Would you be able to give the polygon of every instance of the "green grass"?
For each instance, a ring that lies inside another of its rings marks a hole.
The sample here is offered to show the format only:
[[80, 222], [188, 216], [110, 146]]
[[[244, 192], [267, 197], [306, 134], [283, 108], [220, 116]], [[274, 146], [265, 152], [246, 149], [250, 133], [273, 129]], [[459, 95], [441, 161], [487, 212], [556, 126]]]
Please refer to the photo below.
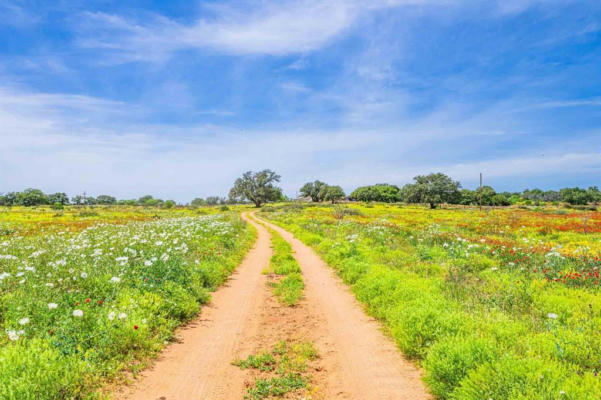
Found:
[[138, 370], [146, 359], [154, 355], [172, 338], [174, 329], [194, 317], [202, 304], [210, 299], [210, 292], [222, 283], [239, 263], [254, 241], [256, 231], [236, 214], [163, 219], [119, 224], [98, 224], [73, 232], [53, 228], [38, 235], [11, 235], [0, 240], [0, 378], [0, 400], [96, 399], [94, 390], [104, 383], [118, 376], [123, 369]]
[[484, 213], [473, 210], [426, 210], [421, 208], [378, 205], [371, 207], [350, 205], [362, 214], [337, 220], [334, 208], [323, 206], [288, 209], [276, 208], [262, 215], [293, 233], [298, 239], [315, 248], [353, 290], [370, 314], [381, 320], [404, 353], [425, 369], [425, 379], [436, 398], [454, 400], [504, 399], [563, 400], [598, 400], [601, 391], [601, 295], [596, 274], [601, 265], [596, 246], [601, 242], [599, 233], [582, 234], [571, 216], [546, 217], [537, 213], [518, 210], [506, 210]]
[[258, 400], [276, 397], [282, 397], [287, 394], [294, 393], [296, 398], [306, 398], [306, 392], [309, 385], [310, 377], [307, 371], [309, 362], [319, 357], [312, 343], [308, 342], [293, 343], [281, 341], [271, 351], [249, 356], [244, 360], [237, 360], [232, 363], [243, 369], [255, 369], [260, 373], [253, 385], [249, 387], [245, 399]]
[[273, 254], [270, 260], [269, 267], [262, 272], [269, 274], [274, 274], [283, 277], [276, 282], [269, 282], [274, 289], [274, 293], [279, 301], [286, 306], [293, 306], [297, 304], [302, 295], [304, 287], [304, 283], [302, 277], [300, 267], [293, 255], [291, 245], [286, 241], [276, 232], [270, 229], [271, 239]]
[[274, 293], [281, 303], [290, 306], [294, 306], [302, 296], [302, 294], [304, 287], [304, 283], [302, 277], [299, 273], [290, 273], [278, 282], [273, 284], [274, 288]]

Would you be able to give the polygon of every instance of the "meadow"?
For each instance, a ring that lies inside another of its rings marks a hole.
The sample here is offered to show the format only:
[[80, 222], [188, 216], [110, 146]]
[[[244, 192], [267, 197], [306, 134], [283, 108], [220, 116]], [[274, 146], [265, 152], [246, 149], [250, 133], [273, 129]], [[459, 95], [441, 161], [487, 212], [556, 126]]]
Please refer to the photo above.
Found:
[[62, 211], [40, 207], [3, 209], [0, 213], [0, 333], [0, 399], [77, 399], [103, 397], [96, 390], [100, 385], [123, 376], [123, 371], [136, 372], [172, 338], [174, 329], [198, 314], [200, 305], [208, 301], [211, 291], [221, 284], [239, 263], [254, 241], [256, 231], [241, 220], [239, 213], [222, 208], [166, 209], [135, 207], [68, 207]]
[[265, 206], [260, 215], [294, 233], [296, 237], [314, 248], [351, 288], [369, 313], [381, 321], [404, 354], [423, 367], [427, 384], [434, 395], [442, 399], [598, 399], [601, 392], [601, 213], [554, 208], [445, 209], [430, 210], [425, 208], [383, 204], [315, 205], [293, 205]]

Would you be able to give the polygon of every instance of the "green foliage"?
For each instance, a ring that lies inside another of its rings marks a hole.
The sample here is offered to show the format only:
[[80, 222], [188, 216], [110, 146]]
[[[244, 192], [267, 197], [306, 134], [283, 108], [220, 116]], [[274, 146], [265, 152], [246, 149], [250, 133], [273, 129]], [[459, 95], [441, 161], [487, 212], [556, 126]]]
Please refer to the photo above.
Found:
[[571, 205], [585, 205], [591, 202], [596, 202], [601, 201], [601, 196], [598, 189], [596, 187], [592, 187], [587, 190], [577, 187], [572, 188], [565, 188], [560, 190], [560, 195], [561, 201], [565, 202]]
[[353, 200], [365, 202], [384, 202], [391, 203], [400, 201], [400, 190], [396, 185], [382, 184], [375, 184], [377, 185], [359, 187], [353, 191], [349, 197]]
[[302, 277], [299, 273], [291, 273], [286, 276], [281, 280], [274, 284], [274, 293], [282, 303], [288, 306], [294, 306], [302, 296], [303, 288], [304, 290], [304, 283]]
[[117, 203], [117, 201], [115, 197], [108, 195], [98, 195], [96, 199], [96, 203], [100, 205], [113, 205]]
[[42, 191], [38, 189], [34, 189], [30, 188], [16, 194], [14, 202], [15, 205], [29, 206], [33, 206], [46, 204], [50, 203], [48, 197]]
[[424, 203], [429, 204], [431, 208], [435, 208], [438, 204], [445, 203], [459, 203], [461, 196], [459, 190], [461, 186], [458, 181], [454, 181], [449, 177], [442, 173], [434, 173], [427, 175], [419, 175], [414, 178], [415, 183], [405, 185], [402, 190], [403, 200], [409, 203]]
[[[421, 363], [426, 372], [425, 380], [438, 398], [462, 400], [499, 399], [596, 399], [601, 391], [601, 380], [596, 376], [601, 370], [601, 329], [599, 285], [600, 247], [583, 232], [582, 221], [571, 214], [543, 219], [540, 213], [517, 210], [498, 210], [485, 214], [469, 210], [445, 210], [433, 212], [425, 209], [403, 208], [375, 204], [372, 208], [354, 206], [363, 213], [363, 217], [332, 221], [331, 207], [308, 207], [290, 213], [282, 209], [264, 216], [293, 232], [297, 237], [315, 248], [353, 290], [358, 300], [365, 304], [369, 313], [382, 321], [405, 355]], [[566, 248], [576, 249], [577, 257], [559, 254], [564, 249], [549, 250], [558, 241]], [[570, 218], [576, 221], [574, 231], [564, 232]], [[599, 228], [590, 216], [589, 231]], [[554, 231], [553, 226], [560, 227], [561, 231]]]
[[281, 189], [274, 186], [274, 182], [279, 182], [281, 177], [269, 169], [264, 170], [254, 173], [251, 171], [244, 173], [242, 177], [236, 180], [233, 187], [230, 191], [229, 196], [231, 201], [250, 201], [254, 203], [256, 207], [260, 207], [264, 203], [271, 201], [279, 201], [283, 196]]
[[302, 296], [304, 285], [302, 277], [300, 267], [293, 255], [290, 244], [281, 237], [277, 232], [270, 230], [272, 247], [274, 252], [271, 258], [269, 269], [264, 271], [285, 277], [271, 284], [274, 288], [274, 293], [280, 302], [288, 306], [294, 306]]
[[239, 367], [244, 370], [245, 369], [252, 368], [257, 369], [261, 371], [273, 371], [275, 368], [276, 360], [272, 354], [267, 352], [256, 355], [249, 355], [247, 359], [243, 360], [235, 361], [233, 364]]
[[175, 327], [196, 316], [200, 305], [209, 299], [209, 291], [223, 282], [239, 262], [252, 243], [253, 231], [236, 215], [212, 215], [192, 218], [165, 218], [157, 221], [135, 222], [121, 225], [98, 224], [80, 232], [46, 233], [42, 235], [14, 236], [5, 238], [0, 259], [0, 385], [0, 399], [86, 399], [100, 381], [112, 377], [125, 367], [154, 354], [171, 338]]
[[190, 204], [195, 207], [198, 207], [203, 206], [207, 204], [206, 200], [205, 200], [201, 198], [196, 198], [192, 200]]
[[323, 195], [322, 190], [328, 185], [323, 182], [317, 180], [313, 182], [309, 182], [302, 186], [299, 191], [303, 196], [311, 198], [313, 202], [319, 202], [323, 200]]
[[329, 201], [333, 204], [342, 199], [346, 196], [343, 190], [340, 186], [331, 186], [327, 185], [322, 191], [322, 197], [324, 201]]
[[275, 346], [271, 352], [263, 352], [256, 356], [250, 355], [246, 360], [238, 360], [233, 363], [243, 369], [253, 368], [259, 371], [261, 375], [256, 380], [253, 386], [249, 387], [245, 399], [257, 400], [284, 396], [288, 394], [294, 394], [296, 398], [303, 398], [311, 377], [306, 373], [309, 362], [314, 360], [319, 356], [312, 343], [308, 342], [291, 343], [283, 341]]

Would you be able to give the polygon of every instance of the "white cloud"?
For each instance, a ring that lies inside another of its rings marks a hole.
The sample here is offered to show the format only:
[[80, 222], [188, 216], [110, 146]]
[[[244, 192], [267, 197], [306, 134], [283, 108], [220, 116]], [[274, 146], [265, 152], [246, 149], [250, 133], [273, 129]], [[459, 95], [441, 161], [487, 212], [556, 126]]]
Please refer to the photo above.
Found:
[[230, 54], [250, 54], [281, 55], [305, 53], [322, 47], [346, 31], [364, 14], [380, 9], [403, 6], [413, 6], [435, 4], [448, 4], [449, 0], [330, 0], [326, 1], [308, 0], [290, 0], [255, 3], [244, 6], [215, 5], [210, 8], [216, 18], [200, 18], [194, 24], [186, 25], [162, 16], [145, 17], [145, 22], [136, 22], [117, 15], [102, 13], [87, 13], [77, 19], [76, 25], [79, 32], [79, 42], [80, 46], [108, 50], [112, 55], [110, 59], [103, 58], [104, 62], [160, 61], [169, 57], [173, 52], [184, 49], [209, 49]]
[[[349, 190], [359, 185], [380, 182], [403, 184], [418, 174], [441, 170], [460, 180], [469, 180], [482, 171], [487, 178], [512, 177], [535, 177], [543, 174], [600, 176], [601, 158], [588, 143], [567, 146], [565, 142], [550, 143], [545, 149], [516, 148], [515, 154], [502, 156], [486, 161], [465, 161], [463, 137], [470, 139], [483, 135], [480, 141], [491, 139], [484, 127], [495, 123], [496, 114], [464, 119], [449, 117], [458, 109], [450, 109], [426, 116], [403, 127], [312, 129], [284, 129], [244, 130], [207, 125], [184, 126], [137, 123], [147, 111], [141, 107], [84, 96], [33, 93], [0, 88], [0, 191], [21, 190], [27, 187], [38, 187], [47, 191], [65, 191], [73, 195], [85, 191], [92, 194], [108, 193], [125, 198], [137, 197], [148, 193], [185, 202], [196, 196], [225, 195], [234, 179], [244, 171], [271, 168], [283, 175], [282, 187], [291, 195], [306, 181], [317, 178], [342, 185]], [[445, 154], [447, 161], [437, 161], [437, 153]], [[449, 138], [457, 143], [449, 147]]]

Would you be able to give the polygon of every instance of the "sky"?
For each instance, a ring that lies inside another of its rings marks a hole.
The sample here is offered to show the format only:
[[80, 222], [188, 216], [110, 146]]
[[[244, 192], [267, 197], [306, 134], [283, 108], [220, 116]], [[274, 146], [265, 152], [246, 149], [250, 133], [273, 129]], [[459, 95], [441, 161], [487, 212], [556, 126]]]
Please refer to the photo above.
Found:
[[341, 186], [348, 192], [364, 184], [389, 183], [401, 186], [420, 173], [445, 172], [468, 188], [477, 187], [479, 174], [498, 191], [530, 188], [555, 189], [568, 186], [601, 186], [601, 2], [594, 0], [277, 0], [273, 1], [115, 0], [0, 0], [0, 193], [36, 187], [48, 192], [110, 194], [124, 199], [147, 195], [184, 202], [212, 195], [226, 196], [234, 180], [246, 171], [271, 168], [282, 176], [280, 186], [292, 197], [305, 182], [317, 179]]

